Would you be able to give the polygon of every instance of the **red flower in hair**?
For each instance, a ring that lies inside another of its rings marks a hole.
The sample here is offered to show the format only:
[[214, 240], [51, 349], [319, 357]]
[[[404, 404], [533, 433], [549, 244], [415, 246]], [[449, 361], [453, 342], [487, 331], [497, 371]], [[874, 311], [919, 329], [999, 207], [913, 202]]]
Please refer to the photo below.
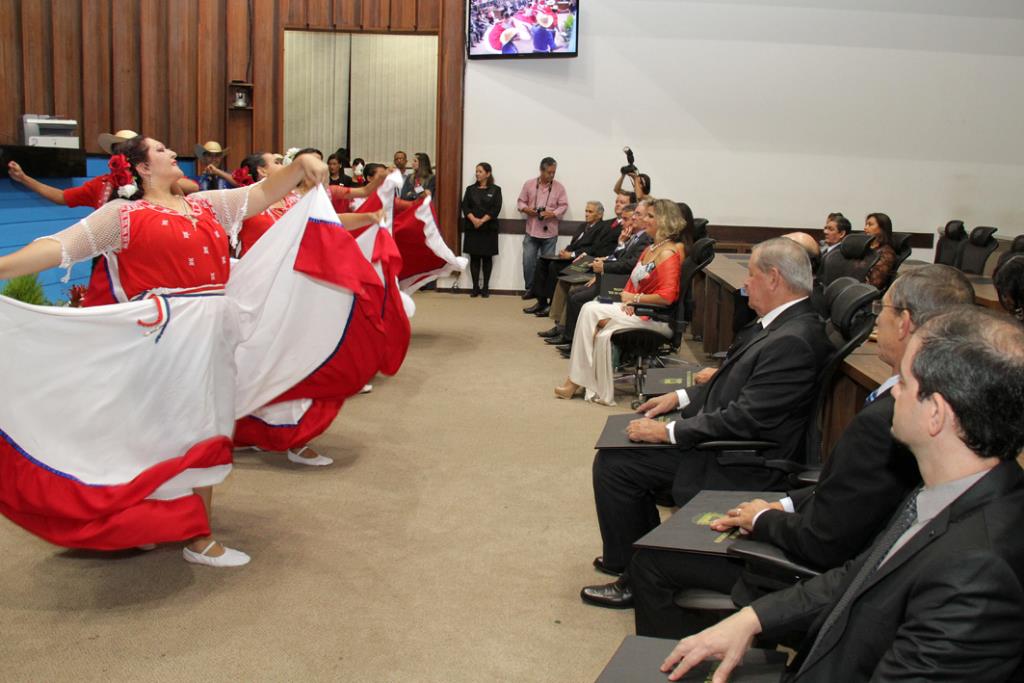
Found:
[[111, 156], [108, 162], [108, 168], [110, 169], [112, 178], [116, 187], [120, 187], [134, 183], [131, 171], [131, 167], [126, 157], [122, 154], [117, 154]]
[[253, 184], [255, 182], [250, 173], [248, 167], [242, 166], [233, 172], [232, 177], [239, 186], [245, 186]]

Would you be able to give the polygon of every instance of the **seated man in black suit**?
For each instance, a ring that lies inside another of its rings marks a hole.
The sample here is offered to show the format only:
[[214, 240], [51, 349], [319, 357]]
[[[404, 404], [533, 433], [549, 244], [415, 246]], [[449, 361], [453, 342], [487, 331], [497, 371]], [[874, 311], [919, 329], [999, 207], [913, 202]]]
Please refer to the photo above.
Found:
[[[789, 239], [775, 238], [759, 244], [752, 250], [746, 287], [750, 307], [761, 317], [741, 331], [720, 368], [706, 383], [650, 400], [638, 409], [647, 416], [629, 423], [628, 436], [635, 441], [675, 444], [676, 448], [644, 448], [598, 451], [593, 468], [595, 498], [604, 552], [593, 564], [602, 571], [623, 572], [632, 558], [632, 543], [660, 523], [654, 496], [670, 490], [675, 505], [683, 505], [702, 489], [727, 490], [784, 490], [785, 474], [762, 467], [723, 463], [713, 451], [701, 451], [695, 447], [704, 441], [739, 439], [772, 441], [778, 445], [762, 453], [768, 459], [789, 459], [801, 451], [819, 374], [832, 349], [822, 323], [807, 300], [811, 287], [811, 265], [804, 249]], [[606, 586], [587, 586], [580, 595], [584, 601], [604, 606], [625, 607], [632, 603], [632, 591], [625, 576]], [[666, 413], [681, 406], [682, 418], [666, 424], [649, 418]]]
[[585, 255], [594, 256], [606, 256], [612, 253], [616, 246], [620, 227], [614, 229], [607, 223], [603, 221], [604, 207], [599, 201], [591, 201], [586, 204], [584, 224], [579, 228], [566, 248], [560, 251], [556, 259], [540, 259], [537, 265], [532, 290], [537, 298], [537, 304], [523, 309], [524, 313], [530, 313], [540, 317], [546, 317], [550, 310], [549, 306], [559, 273], [574, 260]]
[[1015, 460], [1024, 448], [1024, 328], [1006, 316], [977, 306], [962, 306], [928, 321], [914, 334], [902, 360], [894, 397], [893, 435], [914, 453], [924, 484], [909, 495], [884, 532], [856, 559], [817, 577], [759, 599], [724, 621], [679, 643], [661, 666], [675, 681], [703, 658], [723, 659], [714, 680], [724, 682], [758, 633], [772, 640], [798, 632], [806, 635], [784, 679], [796, 681], [1019, 681], [1024, 637], [1024, 536], [1019, 532], [1024, 513], [1024, 472]]
[[617, 275], [627, 275], [631, 273], [644, 250], [653, 242], [645, 230], [639, 228], [635, 219], [637, 205], [629, 204], [623, 210], [623, 214], [627, 219], [620, 232], [618, 245], [611, 255], [593, 260], [592, 266], [595, 276], [583, 286], [575, 288], [568, 294], [560, 321], [554, 328], [538, 334], [546, 338], [546, 343], [556, 345], [571, 345], [572, 339], [579, 316], [584, 304], [597, 298], [600, 292], [599, 278], [604, 274]]
[[[841, 565], [865, 549], [885, 525], [908, 493], [921, 482], [913, 456], [891, 436], [893, 400], [890, 390], [899, 378], [899, 365], [914, 330], [954, 305], [975, 303], [973, 286], [959, 270], [943, 265], [927, 265], [899, 277], [877, 305], [877, 350], [879, 358], [892, 368], [893, 376], [869, 394], [867, 403], [842, 434], [825, 463], [818, 484], [790, 492], [786, 498], [770, 503], [760, 499], [739, 504], [711, 527], [718, 532], [740, 527], [755, 540], [769, 542], [786, 551], [792, 559], [822, 572]], [[741, 563], [722, 557], [639, 549], [628, 569], [635, 595], [637, 635], [678, 638], [700, 630], [674, 602], [674, 594], [682, 588], [703, 588], [732, 594], [738, 605], [793, 583], [744, 571]]]

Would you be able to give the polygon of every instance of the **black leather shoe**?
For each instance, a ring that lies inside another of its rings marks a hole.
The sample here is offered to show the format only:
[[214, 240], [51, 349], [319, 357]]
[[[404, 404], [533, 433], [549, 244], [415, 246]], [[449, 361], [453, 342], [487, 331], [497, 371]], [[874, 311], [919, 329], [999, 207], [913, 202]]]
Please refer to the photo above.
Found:
[[521, 295], [521, 299], [526, 300], [532, 299], [536, 299], [536, 295], [530, 291], [528, 290]]
[[633, 592], [628, 583], [620, 579], [616, 582], [602, 585], [585, 586], [580, 593], [581, 600], [586, 603], [607, 608], [620, 609], [632, 608], [634, 600]]
[[566, 352], [570, 352], [571, 350], [571, 343], [567, 343], [569, 344], [562, 344], [555, 347], [560, 351]]
[[543, 308], [543, 304], [538, 303], [531, 306], [522, 309], [524, 313], [529, 314], [534, 314]]
[[622, 571], [618, 571], [608, 568], [604, 563], [603, 556], [598, 556], [593, 561], [593, 565], [596, 570], [607, 575], [618, 577], [622, 576]]
[[560, 348], [559, 347], [559, 352], [562, 357], [566, 359], [570, 359], [571, 357], [571, 350], [564, 350]]
[[480, 296], [480, 292], [478, 290], [474, 290], [470, 293], [470, 297], [473, 298]]
[[550, 311], [550, 306], [543, 306], [534, 312], [534, 315], [538, 317], [545, 317], [549, 315]]
[[489, 298], [490, 296], [490, 291], [487, 289], [485, 289], [481, 291], [481, 297], [484, 298]]
[[547, 330], [543, 331], [537, 333], [538, 336], [545, 339], [553, 338], [557, 338], [561, 337], [562, 329], [557, 325]]
[[571, 348], [571, 340], [564, 337], [559, 334], [558, 336], [546, 338], [544, 343], [551, 345], [561, 346], [569, 344]]

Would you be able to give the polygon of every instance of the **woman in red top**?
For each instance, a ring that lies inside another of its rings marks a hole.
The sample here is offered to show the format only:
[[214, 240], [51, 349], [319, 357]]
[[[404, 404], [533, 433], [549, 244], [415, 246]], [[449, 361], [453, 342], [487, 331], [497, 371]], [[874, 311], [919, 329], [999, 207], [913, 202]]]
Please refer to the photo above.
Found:
[[[337, 415], [343, 403], [339, 400], [316, 398], [298, 398], [268, 405], [256, 414], [238, 419], [235, 436], [235, 447], [251, 447], [265, 451], [285, 451], [290, 462], [312, 466], [325, 466], [333, 463], [333, 459], [321, 454], [307, 443], [326, 431]], [[247, 218], [243, 223], [240, 234], [240, 258], [244, 256], [253, 246], [300, 198], [299, 192], [292, 192], [260, 213]], [[245, 158], [233, 177], [241, 187], [272, 176], [285, 167], [274, 155], [267, 153], [255, 153]], [[383, 211], [368, 213], [353, 213], [337, 214], [344, 227], [353, 229], [381, 221]], [[343, 187], [332, 186], [331, 189], [349, 190]]]
[[643, 229], [655, 240], [641, 255], [621, 296], [622, 303], [605, 304], [594, 301], [583, 306], [574, 335], [570, 360], [570, 373], [563, 385], [555, 388], [556, 397], [568, 399], [585, 390], [585, 399], [606, 405], [614, 405], [614, 383], [611, 348], [612, 333], [628, 329], [648, 329], [669, 336], [671, 328], [665, 323], [657, 322], [634, 315], [632, 305], [639, 304], [667, 306], [678, 300], [680, 271], [685, 252], [684, 242], [689, 240], [690, 231], [677, 205], [670, 200], [647, 198], [638, 206], [634, 219], [638, 227]]
[[[211, 290], [227, 283], [230, 266], [229, 253], [243, 219], [262, 212], [289, 193], [302, 180], [321, 183], [327, 175], [326, 165], [310, 155], [300, 156], [289, 168], [262, 183], [237, 189], [200, 192], [184, 198], [172, 188], [183, 175], [178, 166], [175, 153], [154, 139], [138, 136], [120, 146], [125, 166], [118, 175], [131, 174], [117, 183], [135, 189], [128, 199], [114, 199], [66, 230], [38, 240], [12, 254], [0, 257], [0, 280], [59, 266], [69, 268], [74, 262], [106, 254], [110, 264], [115, 297], [121, 301], [138, 298], [153, 290], [206, 288]], [[209, 534], [193, 539], [183, 551], [186, 561], [211, 566], [239, 566], [250, 561], [247, 554], [222, 546]], [[193, 490], [202, 500], [209, 516], [212, 499], [212, 486], [199, 486]]]

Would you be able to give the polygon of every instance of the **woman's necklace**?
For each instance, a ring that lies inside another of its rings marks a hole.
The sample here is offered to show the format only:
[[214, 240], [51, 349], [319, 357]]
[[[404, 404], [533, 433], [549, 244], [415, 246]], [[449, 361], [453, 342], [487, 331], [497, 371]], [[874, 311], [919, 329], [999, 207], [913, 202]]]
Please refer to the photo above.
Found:
[[183, 214], [191, 223], [194, 229], [196, 226], [197, 220], [193, 213], [192, 208], [184, 197], [180, 196], [180, 201], [184, 204], [185, 208]]
[[648, 253], [648, 258], [649, 256], [653, 262], [657, 252], [661, 246], [669, 242], [670, 241], [669, 237], [661, 241], [656, 243], [652, 245]]

